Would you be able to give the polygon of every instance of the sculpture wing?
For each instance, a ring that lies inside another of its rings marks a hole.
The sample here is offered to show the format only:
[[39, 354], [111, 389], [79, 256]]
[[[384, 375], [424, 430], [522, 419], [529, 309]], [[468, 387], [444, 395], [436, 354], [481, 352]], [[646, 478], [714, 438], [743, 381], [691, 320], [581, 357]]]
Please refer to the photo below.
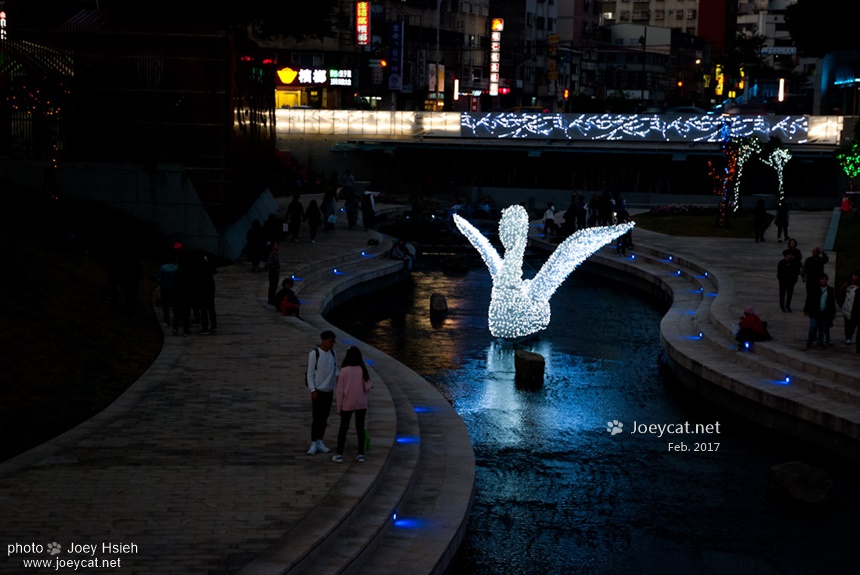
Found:
[[482, 257], [489, 270], [491, 277], [494, 282], [502, 264], [502, 260], [497, 251], [481, 232], [465, 219], [454, 213], [453, 218], [456, 226], [476, 249]]
[[581, 230], [568, 238], [554, 251], [528, 286], [529, 293], [533, 300], [548, 300], [574, 269], [599, 249], [625, 233], [633, 227], [635, 223], [626, 223], [613, 226], [598, 227]]

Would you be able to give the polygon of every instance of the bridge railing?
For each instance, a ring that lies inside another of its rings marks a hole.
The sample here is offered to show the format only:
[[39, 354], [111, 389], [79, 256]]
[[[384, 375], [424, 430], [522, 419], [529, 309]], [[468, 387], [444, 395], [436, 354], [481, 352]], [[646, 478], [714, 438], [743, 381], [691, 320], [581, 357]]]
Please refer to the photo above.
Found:
[[845, 125], [844, 116], [785, 116], [781, 115], [735, 116], [676, 114], [594, 114], [467, 112], [371, 111], [341, 110], [282, 109], [276, 111], [277, 135], [282, 138], [315, 136], [378, 139], [416, 139], [437, 137], [471, 139], [493, 139], [671, 143], [721, 142], [728, 137], [755, 137], [764, 142], [776, 136], [785, 144], [815, 144], [837, 146], [843, 142]]

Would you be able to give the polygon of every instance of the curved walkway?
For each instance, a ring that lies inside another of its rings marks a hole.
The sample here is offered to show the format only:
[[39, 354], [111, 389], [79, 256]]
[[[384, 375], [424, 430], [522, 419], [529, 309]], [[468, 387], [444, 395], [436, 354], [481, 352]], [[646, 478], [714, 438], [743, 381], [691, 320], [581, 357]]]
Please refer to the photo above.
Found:
[[[384, 281], [400, 271], [401, 264], [383, 257], [387, 245], [367, 246], [371, 233], [347, 230], [341, 221], [335, 233], [319, 234], [316, 244], [282, 242], [282, 272], [297, 274], [304, 318], [285, 318], [265, 306], [266, 274], [250, 272], [246, 263], [221, 268], [216, 278], [219, 334], [176, 337], [166, 330], [162, 354], [140, 380], [102, 413], [60, 437], [0, 465], [0, 541], [7, 552], [0, 560], [1, 573], [27, 573], [55, 570], [56, 563], [41, 569], [25, 568], [24, 559], [117, 561], [124, 573], [344, 573], [359, 567], [362, 573], [437, 573], [447, 566], [462, 537], [471, 504], [475, 461], [465, 426], [441, 394], [403, 365], [365, 346], [375, 382], [368, 419], [373, 443], [365, 464], [354, 462], [348, 444], [345, 464], [336, 465], [325, 455], [308, 456], [310, 405], [304, 380], [307, 352], [318, 343], [321, 330], [331, 328], [319, 313], [347, 288], [369, 281]], [[95, 544], [95, 552], [67, 552], [72, 544]], [[327, 439], [331, 447], [335, 442], [335, 418], [331, 416]], [[355, 339], [339, 332], [339, 353]], [[51, 556], [46, 546], [54, 541], [61, 545], [61, 553]], [[35, 549], [7, 547], [27, 543], [42, 546]], [[102, 548], [106, 544], [126, 544], [125, 548]]]

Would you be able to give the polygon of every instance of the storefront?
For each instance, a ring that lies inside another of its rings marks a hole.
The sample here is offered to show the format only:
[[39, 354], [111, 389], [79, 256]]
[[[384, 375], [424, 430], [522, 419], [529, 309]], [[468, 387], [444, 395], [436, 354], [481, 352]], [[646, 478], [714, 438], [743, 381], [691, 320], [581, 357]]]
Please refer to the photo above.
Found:
[[357, 82], [357, 74], [355, 70], [331, 68], [304, 68], [285, 66], [277, 70], [275, 102], [276, 108], [310, 107], [320, 109], [339, 109], [351, 107], [356, 90]]

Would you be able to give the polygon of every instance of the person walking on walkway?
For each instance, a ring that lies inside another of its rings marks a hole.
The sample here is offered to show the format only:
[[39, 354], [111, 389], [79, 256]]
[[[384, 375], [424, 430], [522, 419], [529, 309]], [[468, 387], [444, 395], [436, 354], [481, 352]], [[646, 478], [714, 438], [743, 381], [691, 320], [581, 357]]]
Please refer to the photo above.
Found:
[[822, 274], [818, 281], [819, 288], [813, 291], [809, 291], [803, 313], [809, 318], [810, 323], [807, 341], [807, 347], [811, 347], [815, 342], [820, 347], [824, 348], [831, 345], [830, 330], [836, 313], [835, 292], [834, 288], [828, 285], [829, 278], [827, 274]]
[[319, 226], [323, 221], [323, 215], [315, 199], [310, 201], [305, 214], [305, 218], [308, 224], [310, 239], [310, 243], [315, 243], [315, 240]]
[[793, 291], [798, 279], [801, 268], [800, 262], [795, 261], [793, 251], [786, 248], [783, 252], [783, 259], [777, 264], [777, 276], [779, 287], [779, 303], [781, 311], [786, 312], [791, 312], [791, 304], [793, 297]]
[[813, 293], [817, 294], [820, 292], [818, 279], [824, 274], [824, 266], [829, 260], [828, 255], [824, 252], [820, 246], [815, 246], [812, 251], [812, 255], [806, 259], [803, 265], [801, 273], [801, 279], [805, 282], [808, 296]]
[[841, 290], [842, 309], [844, 320], [845, 343], [849, 345], [856, 342], [854, 334], [860, 324], [860, 294], [857, 293], [860, 288], [860, 271], [853, 271], [850, 275], [848, 280]]
[[332, 331], [326, 330], [321, 333], [319, 346], [309, 352], [308, 356], [307, 377], [307, 384], [311, 392], [312, 412], [311, 443], [307, 453], [312, 456], [318, 452], [327, 453], [331, 450], [326, 446], [323, 440], [334, 396], [334, 392], [338, 373], [336, 354], [334, 348], [336, 337]]
[[352, 346], [347, 349], [341, 369], [337, 377], [336, 395], [337, 399], [337, 409], [340, 416], [340, 425], [338, 433], [336, 453], [331, 460], [337, 463], [342, 463], [344, 450], [351, 417], [355, 413], [355, 426], [358, 450], [356, 460], [364, 463], [365, 435], [365, 422], [368, 405], [368, 394], [372, 387], [372, 383], [365, 363], [359, 348]]
[[305, 217], [304, 209], [300, 201], [300, 194], [297, 193], [293, 195], [293, 200], [288, 204], [286, 214], [286, 219], [288, 223], [289, 231], [293, 242], [297, 242], [299, 241], [298, 237], [302, 222]]

